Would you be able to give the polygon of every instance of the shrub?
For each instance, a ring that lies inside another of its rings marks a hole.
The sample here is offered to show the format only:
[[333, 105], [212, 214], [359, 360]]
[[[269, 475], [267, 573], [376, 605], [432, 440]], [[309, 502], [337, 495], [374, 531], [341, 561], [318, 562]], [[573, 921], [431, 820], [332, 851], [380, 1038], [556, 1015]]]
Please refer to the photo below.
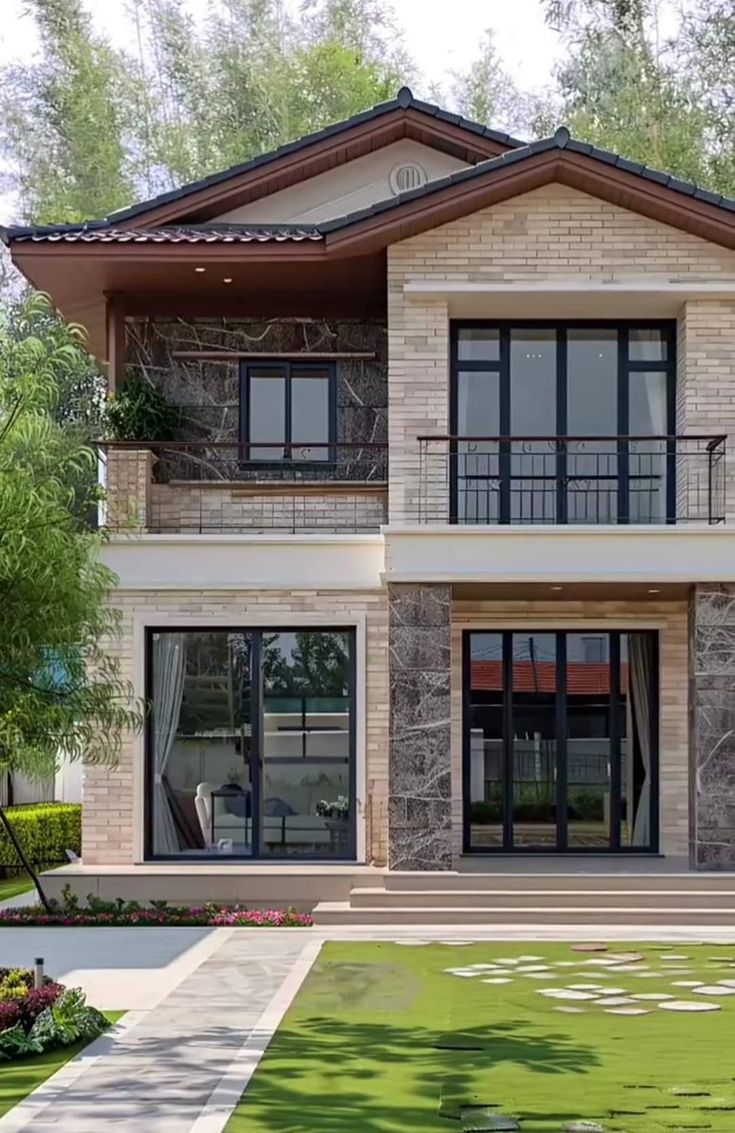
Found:
[[169, 441], [174, 439], [180, 425], [181, 415], [178, 407], [171, 403], [162, 391], [157, 387], [139, 370], [130, 370], [114, 399], [110, 401], [107, 410], [107, 428], [111, 439], [123, 441]]
[[[66, 861], [65, 849], [71, 849], [77, 854], [81, 853], [81, 804], [43, 803], [6, 808], [6, 813], [18, 839], [30, 861], [36, 865], [54, 864]], [[0, 868], [16, 867], [20, 864], [15, 850], [4, 828], [0, 828]]]
[[55, 1049], [82, 1040], [91, 1040], [109, 1028], [110, 1024], [101, 1013], [86, 1004], [82, 989], [67, 989], [48, 980], [41, 988], [33, 989], [33, 974], [27, 970], [12, 974], [20, 977], [19, 983], [30, 988], [25, 996], [14, 998], [0, 1003], [0, 1059], [8, 1060]]

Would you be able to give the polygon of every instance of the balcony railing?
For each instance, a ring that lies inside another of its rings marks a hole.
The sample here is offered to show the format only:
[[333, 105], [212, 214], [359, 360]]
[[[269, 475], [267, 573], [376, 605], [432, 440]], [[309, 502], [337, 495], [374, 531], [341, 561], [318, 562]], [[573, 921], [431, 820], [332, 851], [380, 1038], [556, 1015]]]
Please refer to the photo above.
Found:
[[107, 442], [100, 444], [107, 489], [105, 524], [109, 530], [145, 531], [149, 533], [236, 533], [264, 531], [297, 533], [360, 532], [376, 531], [387, 519], [387, 446], [381, 443], [287, 444], [275, 442], [252, 444], [203, 442]]
[[419, 436], [419, 478], [415, 515], [419, 523], [495, 524], [666, 524], [688, 522], [715, 524], [725, 522], [725, 436], [557, 436], [535, 437], [484, 436]]

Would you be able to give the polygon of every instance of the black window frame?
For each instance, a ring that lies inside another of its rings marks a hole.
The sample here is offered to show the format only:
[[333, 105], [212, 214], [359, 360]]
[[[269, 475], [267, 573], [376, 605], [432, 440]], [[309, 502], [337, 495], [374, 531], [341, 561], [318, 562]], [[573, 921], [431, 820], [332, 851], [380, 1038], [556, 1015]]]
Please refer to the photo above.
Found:
[[[462, 830], [463, 854], [533, 856], [559, 854], [574, 856], [597, 855], [657, 855], [660, 851], [660, 633], [652, 629], [573, 629], [476, 627], [462, 632]], [[518, 634], [554, 634], [556, 641], [557, 686], [555, 701], [557, 767], [556, 771], [557, 831], [557, 847], [515, 846], [513, 842], [513, 637]], [[606, 636], [610, 643], [611, 699], [616, 707], [610, 719], [611, 762], [610, 795], [611, 803], [611, 844], [606, 847], [569, 846], [566, 804], [568, 761], [567, 741], [568, 719], [567, 692], [567, 638], [579, 634]], [[503, 835], [501, 846], [472, 846], [471, 799], [471, 736], [472, 726], [471, 643], [473, 634], [494, 634], [502, 638], [502, 674], [501, 706], [503, 722], [502, 750], [503, 756]], [[644, 634], [652, 640], [654, 662], [650, 691], [652, 709], [650, 724], [651, 759], [650, 820], [650, 840], [647, 846], [621, 845], [621, 807], [622, 713], [620, 694], [621, 636], [634, 633]]]
[[[450, 326], [449, 455], [449, 523], [469, 522], [460, 517], [458, 471], [460, 450], [458, 441], [459, 371], [494, 372], [499, 375], [499, 435], [511, 439], [511, 366], [510, 346], [512, 330], [555, 330], [557, 359], [556, 373], [555, 426], [548, 435], [567, 436], [567, 335], [570, 330], [616, 330], [618, 342], [617, 389], [617, 435], [623, 439], [618, 442], [618, 510], [614, 525], [629, 524], [629, 466], [630, 444], [637, 436], [630, 433], [629, 408], [629, 375], [638, 372], [665, 372], [667, 382], [666, 418], [667, 422], [665, 524], [676, 524], [676, 444], [672, 438], [676, 433], [677, 325], [673, 319], [549, 319], [452, 319]], [[512, 445], [508, 441], [500, 443], [498, 455], [499, 486], [497, 519], [478, 521], [483, 525], [509, 525], [515, 522], [511, 514], [510, 494], [513, 477], [511, 470]], [[460, 330], [481, 328], [498, 330], [498, 358], [485, 360], [459, 358]], [[658, 360], [630, 359], [630, 332], [634, 330], [655, 330], [660, 332], [666, 344], [666, 358]], [[556, 513], [552, 523], [565, 525], [569, 523], [566, 494], [567, 457], [566, 446], [559, 444], [556, 458]]]
[[[144, 644], [144, 678], [145, 700], [150, 709], [145, 714], [144, 735], [143, 862], [218, 863], [241, 865], [248, 862], [274, 862], [293, 865], [312, 862], [356, 864], [357, 860], [358, 836], [357, 783], [358, 764], [357, 755], [357, 627], [353, 624], [325, 624], [251, 625], [245, 624], [209, 625], [204, 623], [195, 625], [146, 624]], [[153, 755], [153, 635], [164, 633], [246, 633], [252, 635], [251, 709], [251, 767], [254, 771], [254, 791], [252, 852], [248, 854], [181, 853], [174, 855], [155, 854], [153, 850], [153, 806], [155, 777]], [[350, 824], [346, 859], [324, 854], [307, 855], [264, 853], [261, 848], [262, 782], [264, 762], [262, 729], [264, 700], [262, 657], [262, 640], [265, 635], [305, 632], [343, 633], [349, 641], [349, 659], [347, 677], [350, 705], [349, 738], [350, 788], [349, 794]]]
[[[336, 464], [337, 423], [337, 382], [336, 365], [332, 362], [313, 362], [263, 358], [256, 362], [240, 361], [239, 431], [241, 451], [240, 462], [258, 468], [280, 468], [286, 465], [290, 467], [321, 468]], [[302, 460], [293, 458], [293, 449], [314, 447], [306, 442], [292, 442], [292, 380], [310, 373], [324, 374], [329, 384], [328, 404], [327, 440], [318, 444], [327, 450], [327, 457]], [[250, 402], [252, 377], [260, 370], [283, 370], [285, 386], [283, 457], [253, 458], [250, 450], [262, 448], [265, 442], [253, 441], [250, 437]]]

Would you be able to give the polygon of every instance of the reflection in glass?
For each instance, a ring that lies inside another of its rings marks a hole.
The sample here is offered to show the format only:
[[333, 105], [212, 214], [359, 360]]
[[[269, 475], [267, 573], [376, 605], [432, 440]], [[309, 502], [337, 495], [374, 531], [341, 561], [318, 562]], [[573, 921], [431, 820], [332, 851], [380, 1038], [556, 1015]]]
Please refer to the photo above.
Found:
[[222, 632], [153, 633], [152, 638], [151, 782], [152, 850], [157, 855], [232, 853], [247, 855], [252, 852], [252, 803], [251, 634]]
[[[510, 409], [511, 435], [520, 438], [553, 436], [556, 432], [556, 364], [557, 350], [555, 329], [515, 329], [511, 330], [510, 351]], [[512, 443], [511, 450], [510, 513], [512, 522], [553, 522], [556, 514], [556, 445], [547, 441], [524, 440]]]
[[668, 340], [661, 330], [644, 328], [639, 329], [629, 328], [629, 357], [631, 361], [665, 361], [668, 357]]
[[[456, 463], [458, 523], [481, 523], [495, 521], [498, 517], [498, 446], [497, 442], [459, 440], [457, 444]], [[499, 432], [499, 373], [495, 371], [461, 371], [457, 374], [457, 432], [459, 437], [497, 436]]]
[[[616, 330], [591, 329], [570, 329], [567, 333], [567, 409], [568, 435], [582, 438], [616, 436], [618, 432], [618, 334]], [[568, 522], [584, 523], [614, 523], [617, 513], [618, 471], [617, 445], [613, 442], [583, 440], [570, 443], [567, 461], [568, 480], [567, 499]]]
[[309, 447], [310, 443], [326, 445], [329, 440], [329, 405], [330, 383], [328, 375], [315, 375], [306, 376], [293, 376], [291, 383], [291, 438], [294, 443], [292, 454], [293, 460], [328, 460], [330, 455], [328, 447]]
[[[271, 444], [285, 439], [286, 379], [281, 370], [270, 371], [261, 369], [251, 374], [249, 396], [249, 440], [253, 442], [261, 441]], [[277, 447], [259, 447], [255, 445], [248, 450], [249, 460], [283, 460], [286, 449]]]
[[556, 813], [557, 748], [556, 735], [556, 695], [557, 685], [556, 636], [552, 634], [531, 634], [515, 633], [513, 637], [513, 671], [512, 705], [513, 846], [556, 848], [557, 838]]
[[[629, 467], [630, 482], [629, 497], [630, 521], [637, 523], [665, 522], [666, 517], [667, 454], [665, 440], [644, 439], [630, 442]], [[665, 437], [667, 433], [667, 374], [660, 371], [634, 372], [629, 375], [629, 415], [631, 436], [650, 437]]]
[[498, 328], [480, 327], [471, 327], [467, 328], [460, 328], [458, 332], [458, 357], [460, 361], [497, 361], [499, 357], [499, 332]]
[[500, 847], [503, 842], [503, 690], [502, 635], [489, 633], [473, 633], [470, 644], [470, 688], [469, 771], [471, 846], [476, 849]]
[[[611, 733], [612, 689], [609, 636], [590, 637], [569, 633], [567, 637], [567, 809], [568, 841], [570, 848], [604, 849], [610, 845], [611, 795]], [[590, 651], [590, 640], [596, 642], [594, 650]]]
[[349, 678], [350, 662], [350, 636], [344, 632], [305, 631], [262, 634], [263, 704], [263, 739], [261, 835], [262, 853], [284, 855], [326, 855], [342, 859], [349, 856], [351, 780], [351, 712]]

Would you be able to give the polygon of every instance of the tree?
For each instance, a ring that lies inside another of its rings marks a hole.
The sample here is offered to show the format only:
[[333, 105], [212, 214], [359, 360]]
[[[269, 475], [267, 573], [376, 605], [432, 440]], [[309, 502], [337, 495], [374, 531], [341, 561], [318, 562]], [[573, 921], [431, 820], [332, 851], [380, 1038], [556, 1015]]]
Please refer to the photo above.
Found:
[[115, 762], [125, 730], [138, 727], [141, 718], [115, 657], [104, 647], [119, 632], [119, 614], [109, 602], [116, 578], [98, 559], [102, 536], [87, 529], [77, 516], [75, 489], [95, 460], [95, 453], [79, 440], [77, 432], [54, 418], [60, 388], [77, 366], [81, 332], [73, 326], [64, 333], [38, 334], [39, 324], [49, 315], [46, 300], [38, 295], [29, 300], [12, 327], [5, 318], [0, 324], [0, 642], [0, 772], [20, 772], [34, 778], [52, 774], [61, 754], [91, 762]]

